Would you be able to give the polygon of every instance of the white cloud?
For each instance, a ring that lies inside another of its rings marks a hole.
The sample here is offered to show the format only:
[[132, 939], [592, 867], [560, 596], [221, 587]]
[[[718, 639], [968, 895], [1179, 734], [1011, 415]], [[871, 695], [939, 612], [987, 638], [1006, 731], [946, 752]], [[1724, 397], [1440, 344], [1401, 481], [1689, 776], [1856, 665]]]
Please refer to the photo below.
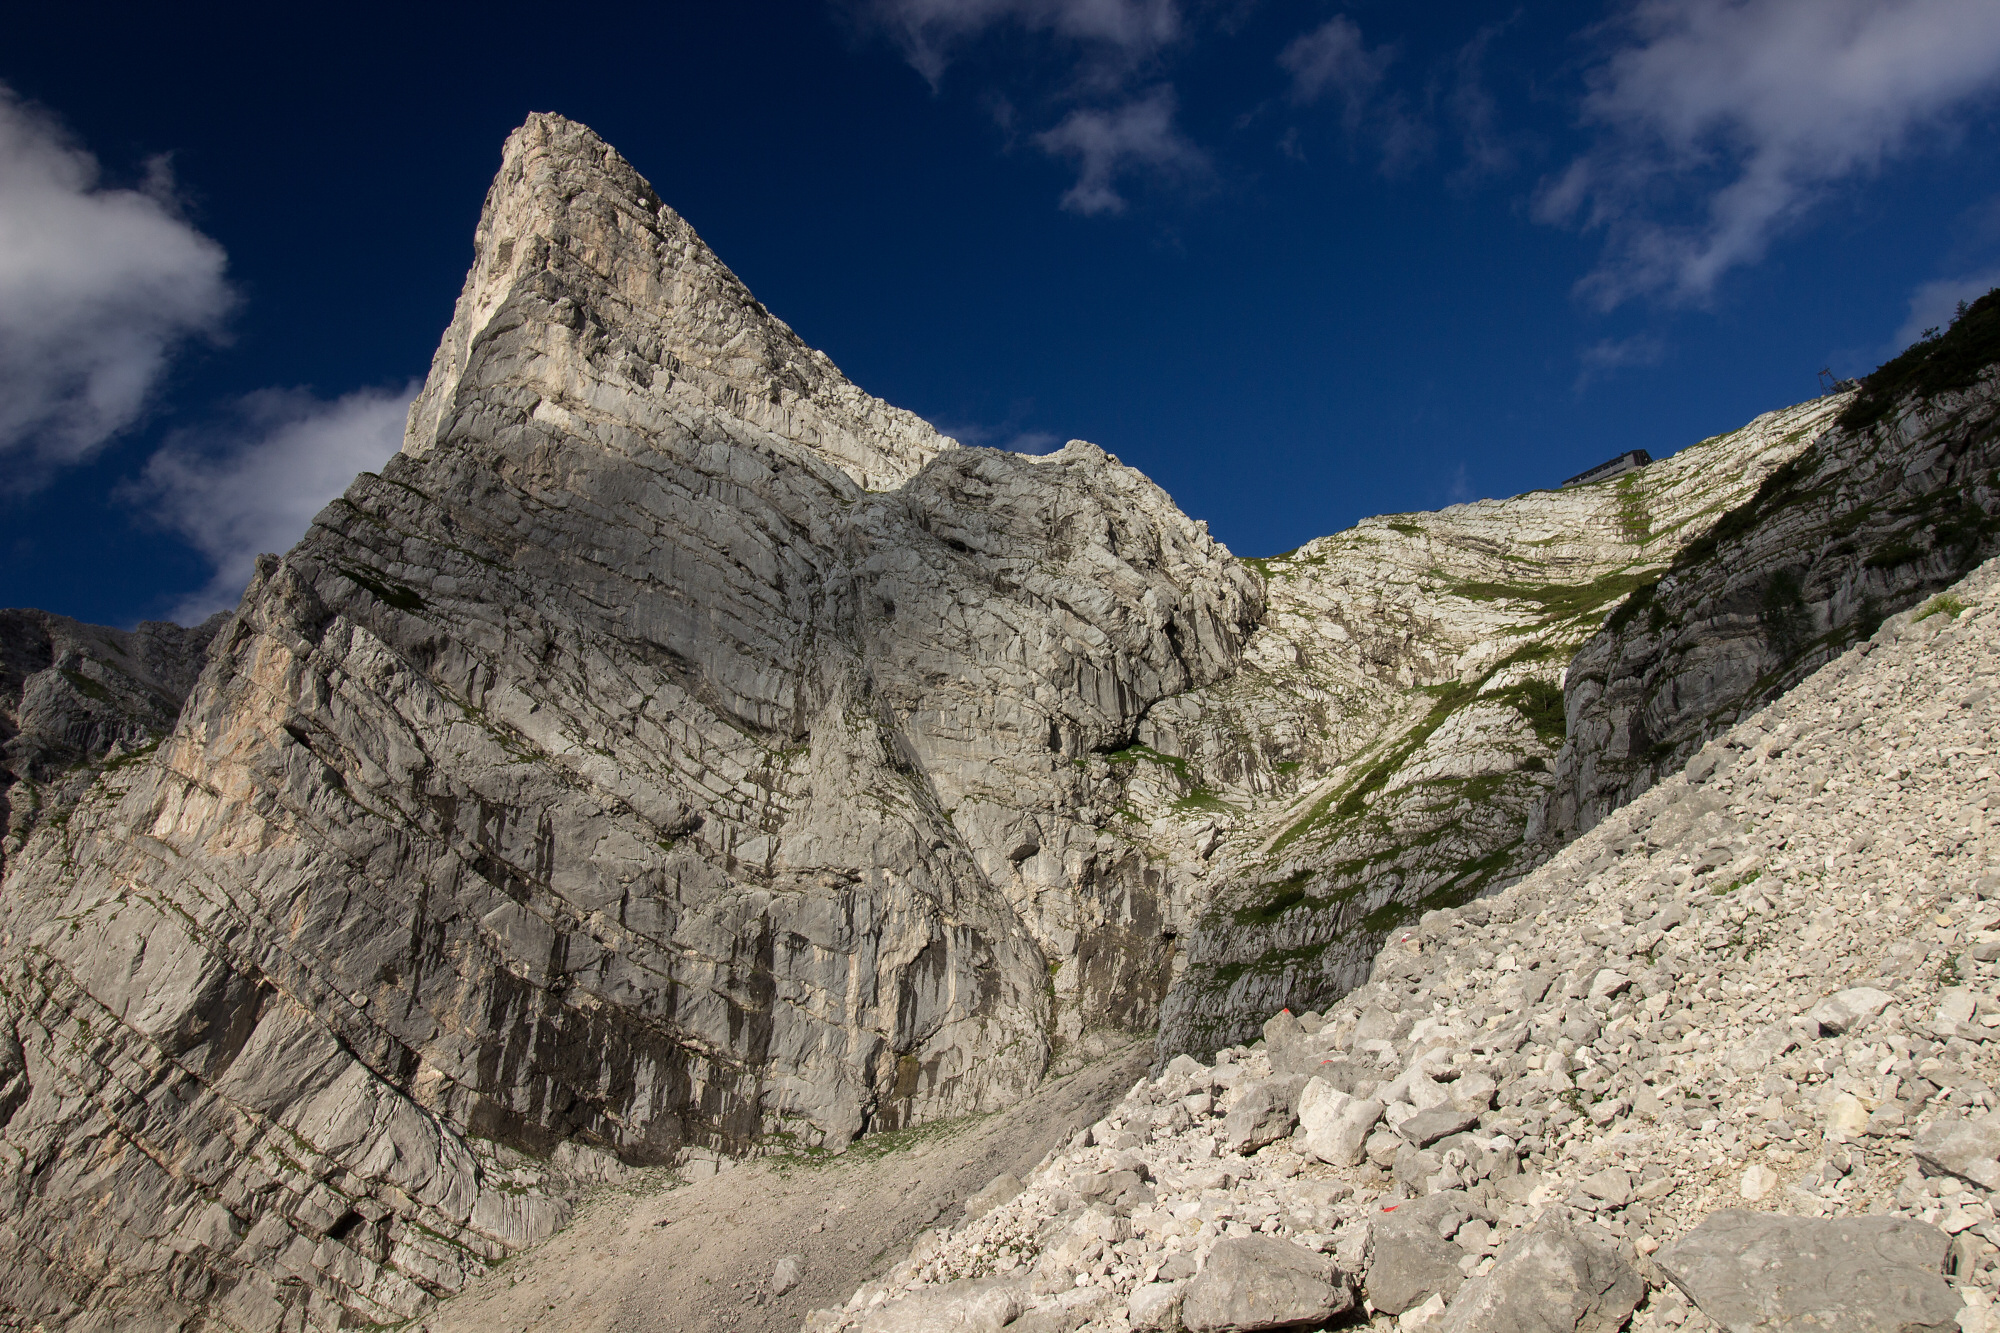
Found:
[[149, 461], [139, 482], [127, 488], [126, 499], [147, 506], [156, 522], [186, 539], [215, 569], [209, 583], [174, 607], [171, 618], [190, 624], [237, 603], [260, 553], [286, 551], [303, 536], [317, 512], [346, 489], [359, 472], [380, 468], [401, 446], [406, 415], [417, 385], [385, 390], [363, 389], [328, 402], [302, 390], [262, 390], [242, 398], [222, 430], [199, 437], [192, 431], [177, 432]]
[[1014, 25], [1031, 32], [1046, 33], [1089, 50], [1092, 72], [1101, 77], [1115, 77], [1117, 70], [1148, 58], [1181, 36], [1181, 15], [1175, 0], [875, 0], [863, 10], [866, 20], [886, 30], [918, 72], [936, 89], [941, 84], [945, 70], [962, 49], [993, 28]]
[[1933, 280], [1919, 286], [1910, 297], [1907, 318], [1897, 332], [1891, 354], [1898, 352], [1917, 340], [1927, 329], [1947, 327], [1955, 317], [1959, 302], [1969, 304], [2000, 285], [2000, 265], [1980, 271], [1956, 277]]
[[1065, 442], [1062, 437], [1044, 430], [1024, 429], [1013, 423], [994, 426], [973, 422], [953, 424], [932, 422], [941, 433], [967, 446], [996, 448], [1023, 454], [1044, 455], [1058, 448]]
[[[1071, 108], [1058, 123], [1030, 138], [1043, 152], [1077, 162], [1080, 178], [1061, 198], [1062, 207], [1088, 216], [1121, 213], [1127, 203], [1114, 184], [1119, 177], [1140, 169], [1184, 178], [1206, 167], [1207, 159], [1174, 127], [1175, 101], [1172, 85], [1161, 83], [1135, 95], [1132, 89], [1157, 76], [1166, 53], [1187, 37], [1179, 0], [864, 0], [858, 12], [864, 24], [885, 32], [936, 91], [949, 67], [985, 38], [1009, 29], [1051, 39], [1052, 49], [1026, 59], [1014, 57], [1011, 78], [1042, 86], [1036, 103]], [[991, 91], [986, 99], [1011, 140], [1018, 115], [1015, 98]]]
[[1665, 356], [1665, 344], [1655, 336], [1642, 334], [1623, 339], [1603, 340], [1581, 350], [1578, 355], [1580, 369], [1574, 387], [1579, 394], [1596, 380], [1614, 370], [1659, 365]]
[[1138, 166], [1171, 174], [1188, 175], [1205, 169], [1207, 158], [1174, 127], [1175, 98], [1171, 87], [1162, 85], [1134, 100], [1109, 109], [1090, 108], [1074, 111], [1055, 127], [1035, 136], [1036, 144], [1052, 155], [1073, 159], [1078, 165], [1078, 180], [1060, 199], [1064, 208], [1087, 216], [1124, 211], [1126, 202], [1116, 189], [1116, 180]]
[[1599, 144], [1543, 189], [1537, 212], [1544, 221], [1581, 223], [1607, 232], [1606, 260], [1582, 285], [1606, 309], [1636, 295], [1658, 292], [1678, 301], [1703, 301], [1726, 271], [1761, 259], [1773, 237], [1795, 223], [1840, 182], [1871, 172], [2000, 84], [2000, 5], [1990, 0], [1637, 0], [1611, 28], [1624, 43], [1591, 73], [1583, 117], [1600, 131]]
[[1357, 24], [1344, 16], [1336, 16], [1321, 26], [1295, 38], [1278, 56], [1278, 63], [1292, 78], [1291, 99], [1300, 105], [1311, 104], [1332, 93], [1341, 97], [1345, 104], [1345, 117], [1350, 129], [1358, 127], [1365, 106], [1380, 85], [1395, 53], [1384, 46], [1369, 52]]
[[0, 454], [16, 487], [38, 484], [56, 467], [82, 461], [139, 418], [175, 347], [188, 337], [216, 332], [232, 304], [222, 248], [176, 215], [165, 161], [156, 158], [144, 190], [103, 188], [97, 161], [69, 139], [60, 126], [0, 84]]

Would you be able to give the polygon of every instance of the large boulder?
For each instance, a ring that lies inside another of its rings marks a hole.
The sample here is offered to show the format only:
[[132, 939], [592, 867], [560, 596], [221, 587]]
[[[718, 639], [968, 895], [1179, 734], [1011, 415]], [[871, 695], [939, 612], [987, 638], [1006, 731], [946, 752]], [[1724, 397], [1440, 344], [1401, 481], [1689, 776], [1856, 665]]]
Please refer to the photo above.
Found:
[[1357, 1166], [1363, 1158], [1369, 1133], [1382, 1116], [1384, 1107], [1379, 1101], [1358, 1099], [1341, 1090], [1328, 1081], [1316, 1076], [1308, 1081], [1299, 1098], [1298, 1120], [1305, 1133], [1305, 1146], [1308, 1153], [1328, 1164], [1345, 1167]]
[[1136, 1287], [1127, 1303], [1127, 1318], [1130, 1329], [1150, 1333], [1171, 1333], [1181, 1327], [1180, 1310], [1184, 1292], [1184, 1283], [1157, 1281]]
[[1975, 1120], [1953, 1120], [1936, 1122], [1922, 1131], [1912, 1144], [1913, 1152], [1923, 1170], [1929, 1175], [1951, 1175], [1973, 1183], [1986, 1190], [2000, 1189], [2000, 1115], [1989, 1115]]
[[1463, 1191], [1448, 1191], [1380, 1210], [1371, 1217], [1368, 1261], [1363, 1286], [1369, 1301], [1379, 1310], [1395, 1315], [1417, 1308], [1434, 1294], [1449, 1302], [1465, 1281], [1460, 1265], [1466, 1251], [1448, 1239], [1470, 1215]]
[[1566, 1218], [1549, 1212], [1525, 1235], [1506, 1246], [1492, 1271], [1465, 1284], [1447, 1310], [1439, 1333], [1613, 1333], [1623, 1327], [1647, 1289], [1613, 1236], [1592, 1224], [1572, 1227]]
[[1295, 1104], [1308, 1080], [1296, 1075], [1284, 1075], [1253, 1082], [1244, 1087], [1225, 1119], [1225, 1141], [1230, 1150], [1246, 1154], [1291, 1135], [1297, 1122]]
[[1224, 1238], [1217, 1243], [1201, 1273], [1189, 1282], [1181, 1307], [1181, 1320], [1190, 1333], [1244, 1333], [1248, 1331], [1316, 1326], [1352, 1309], [1356, 1301], [1348, 1282], [1327, 1257], [1276, 1237]]
[[857, 1333], [994, 1333], [1017, 1319], [1023, 1311], [1021, 1284], [1005, 1279], [967, 1279], [885, 1303], [867, 1312], [857, 1324]]
[[1726, 1329], [1826, 1329], [1849, 1333], [1955, 1333], [1962, 1302], [1940, 1275], [1951, 1240], [1941, 1229], [1909, 1219], [1873, 1216], [1824, 1220], [1730, 1209], [1713, 1213], [1680, 1241], [1655, 1255], [1655, 1264], [1707, 1316]]

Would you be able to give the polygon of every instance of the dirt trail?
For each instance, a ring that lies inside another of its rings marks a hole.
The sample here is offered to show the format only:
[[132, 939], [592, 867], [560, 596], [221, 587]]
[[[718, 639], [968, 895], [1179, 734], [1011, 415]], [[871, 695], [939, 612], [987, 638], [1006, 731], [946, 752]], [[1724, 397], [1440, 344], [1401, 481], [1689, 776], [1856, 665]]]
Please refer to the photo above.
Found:
[[[1152, 1047], [1141, 1041], [1050, 1084], [1013, 1108], [990, 1115], [863, 1140], [838, 1158], [760, 1158], [695, 1184], [675, 1184], [663, 1172], [635, 1186], [607, 1189], [582, 1207], [567, 1228], [541, 1246], [510, 1260], [414, 1325], [412, 1333], [795, 1333], [808, 1309], [843, 1302], [856, 1287], [899, 1257], [917, 1231], [941, 1221], [957, 1222], [963, 1200], [1003, 1170], [1025, 1175], [1054, 1146], [1110, 1109], [1145, 1071]], [[784, 1255], [803, 1255], [802, 1281], [782, 1298], [767, 1294], [776, 1261]]]

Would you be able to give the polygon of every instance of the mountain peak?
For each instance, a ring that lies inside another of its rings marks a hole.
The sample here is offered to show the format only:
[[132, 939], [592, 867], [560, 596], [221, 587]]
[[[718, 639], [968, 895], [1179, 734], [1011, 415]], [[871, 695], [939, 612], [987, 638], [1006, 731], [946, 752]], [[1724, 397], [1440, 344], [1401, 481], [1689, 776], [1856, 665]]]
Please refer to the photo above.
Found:
[[475, 259], [423, 390], [410, 412], [403, 452], [417, 455], [451, 442], [463, 420], [560, 412], [577, 421], [618, 422], [621, 431], [669, 421], [691, 408], [719, 412], [831, 463], [862, 489], [893, 490], [953, 443], [916, 416], [866, 395], [769, 311], [626, 160], [588, 127], [552, 113], [535, 113], [509, 137], [475, 234]]

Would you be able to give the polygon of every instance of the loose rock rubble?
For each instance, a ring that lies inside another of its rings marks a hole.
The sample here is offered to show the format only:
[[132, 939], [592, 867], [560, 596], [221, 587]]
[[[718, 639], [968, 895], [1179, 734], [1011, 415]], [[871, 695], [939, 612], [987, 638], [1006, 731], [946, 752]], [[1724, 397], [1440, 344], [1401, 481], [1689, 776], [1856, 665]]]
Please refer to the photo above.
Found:
[[[2000, 848], [1991, 823], [2000, 638], [2000, 562], [1988, 562], [1943, 598], [1903, 615], [1701, 751], [1687, 770], [1605, 820], [1532, 876], [1496, 896], [1425, 917], [1382, 950], [1369, 981], [1325, 1014], [1277, 1014], [1254, 1046], [1222, 1049], [1211, 1066], [1183, 1054], [1024, 1179], [988, 1190], [965, 1223], [921, 1234], [906, 1259], [839, 1307], [808, 1316], [808, 1333], [900, 1327], [900, 1311], [926, 1310], [924, 1326], [1106, 1332], [1364, 1325], [1468, 1333], [1801, 1327], [1994, 1333], [2000, 1174]], [[1270, 1292], [1264, 1307], [1230, 1297], [1237, 1290]]]

